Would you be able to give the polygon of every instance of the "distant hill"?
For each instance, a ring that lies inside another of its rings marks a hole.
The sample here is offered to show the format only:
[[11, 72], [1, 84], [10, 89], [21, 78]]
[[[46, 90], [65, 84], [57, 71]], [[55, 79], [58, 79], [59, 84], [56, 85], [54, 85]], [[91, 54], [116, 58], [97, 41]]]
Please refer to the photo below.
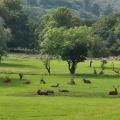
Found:
[[101, 16], [105, 15], [109, 15], [113, 13], [118, 12], [120, 11], [120, 0], [21, 0], [22, 2], [22, 4], [24, 8], [29, 14], [29, 15], [35, 19], [37, 19], [44, 14], [52, 9], [54, 9], [61, 6], [65, 6], [69, 8], [75, 12], [76, 14], [77, 15], [81, 17], [82, 18], [90, 18], [95, 19]]

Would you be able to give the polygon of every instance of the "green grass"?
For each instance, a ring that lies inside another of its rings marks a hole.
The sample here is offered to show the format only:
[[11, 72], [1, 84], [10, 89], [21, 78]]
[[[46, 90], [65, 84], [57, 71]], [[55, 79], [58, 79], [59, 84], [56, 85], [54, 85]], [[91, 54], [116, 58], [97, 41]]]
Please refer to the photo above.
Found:
[[[75, 77], [76, 85], [74, 86], [68, 85], [67, 82], [72, 78], [69, 74], [67, 67], [67, 63], [60, 60], [55, 60], [51, 62], [52, 70], [53, 75], [49, 76], [48, 74], [43, 76], [47, 83], [48, 84], [42, 85], [40, 84], [40, 80], [42, 76], [38, 75], [25, 75], [24, 79], [31, 80], [31, 85], [23, 85], [23, 81], [19, 80], [18, 75], [10, 75], [0, 74], [0, 120], [120, 120], [120, 95], [116, 96], [109, 96], [108, 93], [112, 88], [113, 85], [117, 86], [120, 85], [120, 76], [116, 75], [112, 70], [112, 61], [108, 61], [108, 63], [106, 66], [105, 74], [102, 76], [98, 75], [98, 76], [93, 75], [93, 69], [96, 66], [98, 72], [101, 72], [100, 65], [100, 61], [98, 60], [93, 63], [93, 68], [92, 68], [89, 68], [89, 61], [84, 62], [79, 64], [77, 68], [77, 74]], [[47, 73], [42, 63], [39, 59], [36, 59], [13, 55], [11, 55], [3, 61], [0, 65], [0, 72], [15, 72], [36, 73]], [[39, 89], [51, 89], [55, 91], [55, 96], [37, 96], [35, 92]], [[83, 76], [91, 80], [93, 84], [87, 85], [82, 82]], [[3, 83], [3, 79], [8, 76], [12, 79], [12, 83]], [[70, 91], [69, 93], [59, 93], [57, 89], [66, 89]], [[50, 86], [57, 83], [61, 84], [59, 88], [51, 88]], [[120, 61], [114, 61], [116, 68], [120, 68]], [[119, 90], [120, 93], [120, 87]]]

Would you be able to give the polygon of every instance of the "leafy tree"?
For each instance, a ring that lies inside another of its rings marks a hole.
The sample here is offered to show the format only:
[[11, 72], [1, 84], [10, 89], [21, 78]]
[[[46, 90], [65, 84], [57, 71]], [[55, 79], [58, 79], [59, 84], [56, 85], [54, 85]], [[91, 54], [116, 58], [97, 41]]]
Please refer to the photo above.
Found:
[[64, 27], [69, 27], [71, 22], [72, 16], [72, 14], [68, 8], [64, 7], [61, 7], [59, 8], [55, 11], [53, 15], [53, 19], [54, 19], [58, 26], [59, 27], [63, 26]]
[[0, 63], [2, 60], [3, 56], [6, 56], [6, 50], [5, 52], [6, 48], [6, 43], [10, 38], [11, 37], [10, 30], [9, 29], [4, 27], [5, 26], [4, 22], [2, 18], [0, 18]]
[[91, 28], [89, 28], [85, 26], [78, 28], [72, 28], [64, 32], [64, 43], [63, 48], [61, 52], [61, 55], [62, 59], [67, 61], [68, 63], [69, 70], [71, 74], [75, 74], [75, 72], [77, 65], [79, 62], [83, 62], [85, 61], [87, 56], [88, 56], [88, 51], [90, 50], [92, 43], [92, 38], [88, 35], [90, 35]]
[[111, 55], [118, 55], [120, 54], [119, 49], [120, 36], [119, 35], [119, 24], [120, 16], [119, 14], [115, 14], [115, 15], [104, 17], [97, 21], [94, 27], [94, 34], [98, 36], [102, 41], [104, 41], [105, 44], [107, 49], [109, 49]]
[[20, 1], [21, 0], [4, 0], [4, 2], [3, 6], [0, 10], [0, 13], [3, 18], [4, 19], [7, 26], [8, 27], [11, 29], [12, 38], [11, 39], [8, 43], [8, 47], [13, 48], [21, 47], [22, 48], [29, 48], [31, 44], [31, 39], [34, 37], [31, 37], [32, 35], [28, 21], [28, 19], [27, 15], [23, 12], [22, 7]]
[[110, 51], [107, 47], [107, 45], [106, 41], [104, 41], [98, 37], [93, 35], [95, 40], [94, 40], [92, 49], [91, 54], [91, 56], [96, 58], [107, 57], [110, 55]]
[[4, 56], [7, 56], [7, 53], [4, 49], [0, 48], [0, 64], [1, 62], [2, 61]]
[[[61, 56], [62, 59], [68, 62], [68, 64], [69, 70], [71, 74], [74, 74], [78, 63], [84, 61], [88, 55], [89, 50], [90, 50], [93, 43], [92, 43], [94, 39], [91, 37], [90, 36], [91, 28], [86, 26], [80, 26], [82, 25], [86, 25], [86, 23], [90, 25], [93, 22], [90, 22], [90, 23], [84, 20], [82, 20], [78, 17], [74, 16], [70, 11], [69, 9], [62, 7], [63, 8], [59, 8], [52, 14], [51, 14], [44, 19], [41, 26], [39, 27], [43, 30], [39, 33], [39, 38], [41, 42], [41, 47], [44, 53], [49, 55], [56, 56]], [[66, 16], [64, 23], [62, 20], [64, 20], [61, 18]]]
[[51, 74], [51, 64], [50, 66], [51, 57], [48, 55], [43, 55], [42, 57], [42, 61], [49, 75]]
[[43, 42], [41, 44], [42, 49], [43, 47], [43, 52], [46, 53], [48, 53], [50, 55], [55, 55], [56, 56], [60, 54], [60, 50], [61, 50], [64, 43], [64, 37], [63, 33], [64, 29], [62, 28], [52, 28], [51, 30], [51, 28], [47, 31], [46, 31], [43, 37]]
[[54, 28], [47, 31], [44, 35], [44, 39], [41, 45], [42, 47], [48, 54], [57, 56], [61, 56], [62, 59], [68, 62], [68, 64], [69, 70], [71, 74], [75, 74], [75, 72], [77, 65], [79, 62], [83, 62], [86, 58], [88, 54], [88, 52], [91, 46], [91, 37], [89, 35], [89, 31], [90, 33], [91, 29], [85, 26], [78, 28], [72, 28], [67, 30], [63, 30], [63, 28]]

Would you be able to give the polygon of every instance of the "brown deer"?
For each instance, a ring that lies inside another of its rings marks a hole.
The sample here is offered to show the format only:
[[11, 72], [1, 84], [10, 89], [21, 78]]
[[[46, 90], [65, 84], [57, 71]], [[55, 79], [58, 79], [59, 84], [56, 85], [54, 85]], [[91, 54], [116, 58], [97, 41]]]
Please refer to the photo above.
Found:
[[120, 70], [113, 70], [115, 73], [120, 74]]
[[45, 91], [49, 94], [54, 94], [54, 91], [52, 90], [47, 90]]
[[59, 92], [64, 92], [62, 93], [69, 92], [69, 90], [68, 90], [63, 89], [59, 90]]
[[59, 87], [59, 84], [55, 84], [57, 85], [53, 85], [50, 87]]
[[109, 95], [118, 95], [118, 88], [113, 86], [114, 90], [115, 91], [111, 91], [110, 90]]
[[47, 90], [41, 91], [43, 90], [38, 90], [37, 93], [39, 95], [49, 95], [54, 94], [54, 91], [52, 90]]
[[83, 79], [83, 82], [86, 84], [90, 84], [93, 83], [89, 80]]
[[75, 79], [71, 79], [68, 83], [70, 85], [75, 85], [76, 84], [74, 80]]
[[47, 91], [43, 91], [39, 90], [37, 92], [38, 95], [48, 95]]
[[21, 81], [22, 80], [24, 75], [23, 73], [19, 73], [19, 77]]
[[22, 83], [25, 84], [30, 84], [31, 82], [27, 80], [26, 80]]

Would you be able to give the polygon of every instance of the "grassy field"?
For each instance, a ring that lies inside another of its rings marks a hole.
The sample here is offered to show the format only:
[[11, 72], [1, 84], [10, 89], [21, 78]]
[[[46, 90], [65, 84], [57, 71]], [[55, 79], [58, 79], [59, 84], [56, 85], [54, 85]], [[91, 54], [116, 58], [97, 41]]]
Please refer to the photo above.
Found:
[[[22, 80], [19, 80], [19, 76], [14, 74], [10, 74], [8, 75], [4, 74], [0, 74], [0, 120], [120, 120], [120, 95], [116, 96], [108, 96], [108, 92], [113, 89], [112, 86], [116, 86], [120, 85], [120, 76], [116, 74], [112, 71], [112, 61], [108, 61], [108, 64], [106, 65], [105, 74], [101, 76], [99, 75], [95, 76], [93, 73], [93, 68], [96, 67], [98, 73], [102, 70], [100, 68], [101, 62], [98, 60], [94, 61], [92, 69], [89, 66], [89, 61], [84, 62], [79, 64], [77, 68], [77, 74], [75, 78], [76, 85], [72, 86], [66, 83], [73, 77], [69, 75], [68, 67], [67, 69], [67, 63], [60, 60], [55, 60], [51, 62], [52, 70], [53, 75], [49, 76], [50, 75], [43, 75], [43, 76], [47, 83], [47, 84], [41, 86], [40, 81], [42, 75], [25, 75], [24, 79], [31, 81], [31, 85], [25, 85]], [[11, 55], [0, 64], [0, 72], [13, 72], [36, 73], [41, 73], [39, 74], [47, 73], [42, 63], [39, 59], [31, 58], [25, 56], [19, 55]], [[38, 89], [48, 89], [56, 91], [54, 96], [39, 96], [35, 94]], [[93, 84], [89, 85], [84, 84], [82, 80], [84, 77], [91, 80]], [[6, 76], [12, 79], [12, 83], [4, 83], [3, 81]], [[57, 89], [66, 89], [70, 91], [69, 93], [59, 93]], [[59, 88], [51, 88], [50, 86], [57, 83], [61, 84]], [[114, 61], [116, 68], [120, 69], [120, 61]], [[120, 91], [120, 87], [118, 90]]]

